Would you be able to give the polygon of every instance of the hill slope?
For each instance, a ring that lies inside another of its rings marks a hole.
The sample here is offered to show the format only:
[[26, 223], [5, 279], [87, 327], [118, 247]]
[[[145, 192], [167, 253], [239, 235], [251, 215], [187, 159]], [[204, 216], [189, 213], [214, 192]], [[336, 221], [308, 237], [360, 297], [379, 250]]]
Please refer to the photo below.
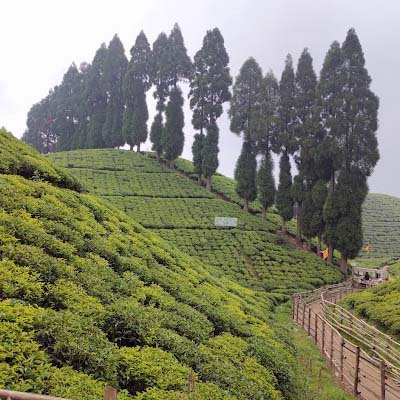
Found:
[[[146, 156], [133, 152], [105, 149], [103, 150], [85, 150], [56, 153], [49, 156], [56, 164], [67, 168], [69, 172], [83, 182], [89, 190], [121, 209], [145, 227], [150, 229], [182, 250], [207, 264], [211, 273], [217, 277], [227, 276], [242, 284], [252, 288], [270, 292], [287, 293], [308, 289], [326, 283], [336, 282], [341, 279], [341, 274], [336, 270], [309, 253], [291, 248], [276, 232], [279, 226], [279, 216], [270, 212], [267, 221], [242, 211], [231, 191], [226, 192], [226, 197], [232, 197], [234, 202], [223, 201], [195, 184], [192, 180], [175, 171], [166, 168]], [[238, 217], [238, 228], [219, 228], [214, 225], [215, 216]], [[180, 160], [177, 165], [182, 169], [191, 167], [189, 162]], [[224, 182], [224, 188], [229, 187], [230, 179], [221, 176], [220, 182]], [[226, 190], [219, 186], [219, 192]]]
[[[61, 188], [42, 181], [46, 178], [40, 170], [30, 179], [10, 173], [15, 172], [3, 167], [0, 171], [0, 387], [51, 394], [76, 399], [100, 398], [103, 385], [107, 383], [126, 390], [119, 398], [152, 399], [240, 399], [281, 399], [295, 392], [295, 361], [285, 333], [270, 324], [272, 303], [265, 295], [246, 289], [227, 279], [212, 277], [201, 263], [180, 252], [121, 213], [92, 196]], [[4, 131], [0, 131], [0, 150], [15, 149], [21, 144]], [[34, 154], [35, 162], [47, 163], [39, 154]], [[23, 163], [34, 168], [27, 157]]]
[[363, 220], [364, 248], [367, 243], [371, 244], [372, 249], [369, 254], [363, 248], [360, 252], [360, 254], [356, 262], [363, 264], [376, 265], [378, 266], [392, 259], [396, 259], [400, 258], [400, 198], [381, 194], [369, 194], [366, 199], [363, 206]]

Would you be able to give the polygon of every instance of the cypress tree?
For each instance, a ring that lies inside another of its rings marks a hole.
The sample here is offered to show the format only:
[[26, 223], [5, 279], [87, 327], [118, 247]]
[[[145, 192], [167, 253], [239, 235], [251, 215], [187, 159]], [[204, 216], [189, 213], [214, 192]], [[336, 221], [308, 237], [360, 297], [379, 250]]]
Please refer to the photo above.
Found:
[[53, 99], [54, 95], [54, 90], [51, 90], [47, 96], [38, 103], [34, 104], [28, 112], [27, 121], [27, 129], [24, 133], [22, 139], [24, 142], [32, 146], [42, 153], [48, 153], [55, 150], [57, 141], [57, 136], [54, 129], [54, 124], [55, 114], [51, 106], [54, 101]]
[[260, 130], [258, 131], [259, 135], [257, 138], [257, 145], [258, 151], [262, 153], [264, 156], [269, 157], [270, 150], [279, 151], [279, 145], [277, 149], [277, 127], [278, 119], [277, 112], [279, 101], [279, 84], [272, 71], [269, 71], [264, 78], [262, 83], [260, 115]]
[[192, 148], [194, 171], [198, 178], [198, 184], [200, 185], [201, 183], [203, 171], [202, 172], [203, 158], [202, 160], [203, 152], [203, 147], [204, 135], [203, 133], [199, 133], [194, 135], [194, 139], [192, 147]]
[[182, 154], [184, 143], [184, 134], [183, 130], [184, 124], [184, 114], [182, 109], [183, 103], [182, 91], [177, 87], [171, 90], [170, 97], [166, 110], [166, 122], [162, 138], [163, 144], [164, 156], [169, 162], [170, 167], [174, 169], [174, 162], [176, 158]]
[[262, 206], [262, 215], [264, 219], [268, 209], [274, 204], [276, 191], [275, 184], [275, 180], [273, 174], [273, 161], [269, 152], [266, 156], [263, 156], [260, 167], [257, 174], [257, 191], [258, 199]]
[[162, 160], [160, 159], [163, 149], [163, 133], [164, 127], [162, 117], [162, 113], [158, 112], [155, 117], [151, 127], [150, 134], [150, 139], [152, 143], [152, 150], [156, 152], [157, 158], [158, 161]]
[[125, 141], [122, 134], [123, 117], [124, 109], [124, 104], [122, 92], [122, 85], [128, 62], [125, 55], [125, 51], [122, 43], [117, 35], [114, 35], [113, 39], [110, 41], [104, 63], [104, 68], [103, 77], [104, 85], [107, 95], [107, 104], [105, 120], [102, 129], [103, 144], [107, 147], [118, 147], [124, 145]]
[[249, 211], [249, 201], [255, 201], [257, 194], [256, 180], [257, 170], [257, 165], [256, 156], [252, 142], [248, 140], [244, 140], [241, 152], [237, 162], [234, 175], [236, 182], [236, 191], [240, 197], [242, 197], [244, 201], [244, 211]]
[[[305, 181], [306, 185], [310, 186], [312, 181], [312, 175], [316, 173], [307, 169], [308, 160], [313, 145], [315, 134], [319, 128], [314, 117], [314, 113], [316, 102], [316, 90], [317, 80], [312, 63], [312, 58], [307, 49], [305, 48], [300, 56], [297, 67], [295, 78], [295, 138], [297, 151], [294, 158], [301, 176], [299, 179]], [[305, 188], [304, 184], [296, 184], [296, 196], [292, 197], [297, 204], [297, 226], [296, 241], [301, 242], [302, 206], [302, 202], [306, 195], [299, 192]], [[310, 210], [311, 200], [307, 203]], [[307, 196], [311, 198], [311, 193]], [[294, 181], [296, 183], [296, 177]]]
[[184, 80], [189, 80], [192, 75], [192, 69], [193, 67], [190, 58], [187, 54], [187, 51], [184, 42], [183, 36], [179, 26], [176, 22], [168, 37], [167, 51], [168, 61], [168, 74], [168, 84], [169, 88], [176, 88], [179, 81]]
[[131, 57], [123, 84], [123, 88], [125, 103], [123, 130], [123, 134], [126, 141], [130, 146], [131, 150], [135, 144], [140, 152], [140, 144], [146, 142], [148, 133], [147, 129], [148, 111], [146, 100], [146, 92], [151, 88], [151, 79], [152, 57], [150, 46], [143, 31], [137, 36], [134, 46], [130, 50]]
[[[206, 178], [206, 188], [211, 191], [211, 177], [218, 167], [218, 127], [215, 122], [223, 112], [223, 103], [230, 100], [231, 96], [229, 90], [232, 80], [229, 71], [229, 58], [224, 45], [224, 40], [218, 28], [207, 31], [204, 38], [202, 47], [196, 54], [194, 58], [193, 78], [190, 83], [190, 106], [193, 111], [192, 123], [195, 129], [200, 131], [200, 138], [197, 139], [195, 150], [198, 151], [200, 143], [204, 143], [201, 138], [204, 129], [207, 129], [207, 136], [204, 141], [207, 147], [201, 150], [204, 154], [201, 158], [204, 165], [204, 171], [199, 168], [200, 174], [204, 174]], [[196, 155], [196, 159], [200, 158]]]
[[277, 111], [277, 116], [278, 122], [277, 126], [278, 132], [278, 136], [277, 140], [282, 153], [285, 152], [289, 155], [293, 154], [297, 149], [297, 143], [295, 135], [296, 118], [295, 101], [296, 90], [295, 85], [295, 77], [293, 67], [292, 57], [288, 55], [285, 61], [285, 66], [281, 76], [281, 79], [279, 83], [279, 101]]
[[320, 179], [316, 181], [311, 190], [311, 198], [313, 207], [312, 212], [311, 224], [312, 236], [317, 236], [317, 253], [320, 257], [321, 245], [321, 241], [325, 228], [324, 220], [323, 216], [323, 212], [328, 192], [327, 189], [327, 184], [324, 179]]
[[212, 174], [214, 174], [218, 167], [218, 155], [219, 149], [218, 145], [219, 139], [219, 130], [217, 124], [214, 122], [207, 124], [207, 134], [203, 140], [202, 153], [202, 171], [206, 179], [206, 189], [211, 191], [211, 178]]
[[168, 38], [168, 70], [167, 74], [168, 78], [169, 100], [166, 111], [166, 120], [162, 143], [165, 157], [169, 162], [172, 169], [174, 166], [174, 160], [182, 154], [184, 142], [184, 134], [183, 130], [184, 124], [183, 104], [184, 102], [181, 91], [178, 85], [178, 81], [190, 79], [192, 72], [192, 65], [187, 53], [179, 26], [175, 24]]
[[88, 126], [87, 147], [90, 148], [101, 148], [105, 146], [102, 134], [103, 128], [106, 118], [107, 105], [108, 97], [103, 78], [104, 74], [104, 66], [107, 55], [107, 46], [103, 43], [96, 53], [92, 63], [89, 69], [86, 85], [85, 96], [87, 103], [87, 107], [89, 122]]
[[296, 120], [295, 103], [295, 77], [293, 67], [292, 57], [288, 55], [285, 62], [285, 67], [282, 73], [279, 85], [279, 101], [277, 111], [277, 146], [281, 151], [279, 181], [276, 201], [278, 210], [283, 222], [282, 229], [285, 230], [285, 223], [293, 217], [292, 180], [290, 160], [289, 155], [294, 153], [297, 149], [297, 145], [295, 135], [295, 124]]
[[77, 107], [79, 103], [79, 98], [82, 83], [80, 74], [74, 62], [69, 68], [64, 76], [61, 84], [58, 88], [56, 98], [54, 99], [56, 110], [54, 125], [58, 137], [57, 144], [57, 150], [71, 150], [73, 147], [73, 139], [78, 126], [78, 111]]
[[262, 71], [255, 59], [251, 57], [243, 64], [233, 86], [233, 92], [230, 104], [229, 114], [230, 120], [230, 128], [232, 132], [239, 134], [243, 133], [245, 141], [250, 141], [255, 142], [259, 136], [261, 109], [261, 101], [263, 80]]
[[280, 166], [279, 181], [278, 190], [276, 196], [276, 205], [279, 213], [282, 219], [282, 230], [285, 231], [285, 223], [293, 218], [293, 201], [291, 192], [292, 184], [291, 168], [288, 154], [286, 151], [282, 153], [280, 160]]
[[296, 205], [296, 228], [297, 226], [296, 233], [296, 240], [299, 244], [301, 242], [302, 234], [302, 206], [305, 195], [306, 185], [304, 177], [302, 174], [299, 174], [294, 177], [291, 189], [291, 196], [292, 200]]
[[163, 134], [164, 130], [163, 117], [163, 113], [165, 109], [165, 104], [169, 91], [169, 82], [168, 78], [169, 68], [169, 50], [168, 37], [163, 31], [159, 35], [153, 44], [151, 66], [151, 81], [155, 88], [153, 96], [157, 101], [156, 108], [158, 112], [155, 116], [151, 128], [150, 139], [152, 143], [152, 149], [156, 152], [158, 161], [163, 153]]

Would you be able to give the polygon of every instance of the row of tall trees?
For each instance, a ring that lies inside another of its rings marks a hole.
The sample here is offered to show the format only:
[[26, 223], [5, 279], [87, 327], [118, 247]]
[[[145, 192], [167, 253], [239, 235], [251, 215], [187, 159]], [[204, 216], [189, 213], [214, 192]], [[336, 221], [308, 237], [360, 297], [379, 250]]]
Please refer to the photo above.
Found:
[[[335, 248], [341, 252], [343, 270], [347, 269], [347, 260], [356, 256], [362, 245], [361, 207], [368, 191], [367, 180], [379, 158], [376, 135], [379, 101], [370, 88], [371, 80], [366, 69], [363, 51], [354, 29], [350, 29], [343, 44], [334, 41], [327, 54], [318, 80], [313, 68], [313, 60], [307, 49], [302, 52], [295, 72], [291, 56], [287, 57], [279, 84], [271, 71], [264, 76], [261, 69], [253, 57], [248, 59], [243, 65], [233, 87], [233, 92], [229, 113], [232, 131], [243, 136], [242, 150], [236, 166], [237, 193], [243, 197], [246, 210], [249, 202], [259, 198], [265, 212], [275, 202], [284, 224], [291, 219], [296, 208], [298, 241], [304, 234], [310, 246], [311, 238], [318, 237], [318, 253], [323, 239], [328, 244], [330, 259]], [[272, 152], [279, 155], [279, 181], [276, 196], [273, 174]], [[297, 167], [297, 175], [292, 179], [291, 159]], [[257, 170], [257, 156], [261, 156], [260, 166]]]
[[148, 136], [147, 124], [149, 116], [146, 98], [146, 94], [153, 85], [155, 87], [154, 96], [157, 101], [157, 113], [151, 128], [151, 139], [158, 156], [162, 155], [173, 164], [174, 160], [182, 153], [184, 142], [183, 127], [184, 123], [182, 91], [179, 86], [179, 81], [192, 79], [193, 65], [187, 53], [180, 27], [176, 23], [169, 35], [161, 32], [151, 48], [143, 31], [138, 36], [130, 52], [130, 60], [126, 59], [124, 47], [116, 34], [108, 45], [102, 44], [97, 51], [91, 64], [84, 63], [78, 68], [73, 63], [64, 76], [61, 84], [52, 89], [44, 99], [32, 107], [28, 114], [27, 123], [28, 128], [22, 139], [44, 153], [59, 150], [68, 150], [80, 148], [90, 148], [119, 147], [129, 143], [131, 150], [135, 145], [140, 152], [140, 145], [146, 141]]
[[[161, 33], [151, 47], [144, 33], [140, 33], [130, 51], [130, 60], [126, 59], [124, 48], [118, 36], [114, 36], [108, 47], [104, 44], [98, 49], [91, 64], [83, 63], [79, 69], [73, 64], [66, 73], [61, 84], [52, 89], [47, 97], [33, 106], [29, 112], [24, 140], [43, 152], [84, 148], [118, 147], [128, 143], [132, 150], [135, 145], [139, 151], [148, 136], [148, 113], [146, 94], [153, 87], [153, 95], [156, 100], [156, 113], [150, 129], [150, 139], [158, 159], [165, 158], [173, 168], [174, 161], [182, 152], [184, 144], [184, 118], [181, 82], [189, 82], [189, 102], [192, 113], [192, 123], [196, 132], [192, 148], [194, 167], [200, 183], [205, 178], [206, 186], [211, 191], [211, 178], [218, 168], [219, 140], [218, 118], [222, 115], [224, 103], [230, 102], [229, 114], [231, 131], [243, 137], [243, 146], [235, 171], [238, 193], [244, 200], [244, 209], [248, 211], [250, 202], [258, 198], [265, 214], [274, 203], [282, 217], [283, 229], [296, 209], [298, 242], [304, 235], [310, 244], [311, 238], [318, 237], [318, 252], [323, 238], [329, 246], [331, 258], [335, 247], [342, 253], [344, 267], [349, 257], [354, 257], [362, 246], [361, 207], [368, 190], [367, 180], [379, 158], [376, 139], [378, 100], [369, 88], [371, 80], [365, 67], [364, 55], [356, 33], [351, 29], [342, 45], [335, 41], [327, 53], [318, 79], [314, 70], [312, 58], [308, 50], [304, 49], [294, 70], [292, 57], [288, 54], [279, 83], [271, 70], [266, 75], [252, 56], [242, 66], [231, 91], [232, 80], [229, 68], [229, 59], [221, 33], [217, 28], [207, 31], [202, 44], [192, 61], [188, 55], [180, 28], [176, 24], [168, 35]], [[274, 179], [272, 153], [279, 156], [279, 180], [277, 190]], [[292, 163], [296, 165], [297, 175], [292, 177]]]

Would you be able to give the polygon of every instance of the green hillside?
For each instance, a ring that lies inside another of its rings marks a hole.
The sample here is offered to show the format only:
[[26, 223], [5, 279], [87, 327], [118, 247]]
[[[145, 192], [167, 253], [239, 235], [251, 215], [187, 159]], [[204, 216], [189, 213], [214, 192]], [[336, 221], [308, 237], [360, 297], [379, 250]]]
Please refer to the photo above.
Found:
[[[374, 266], [379, 266], [391, 260], [400, 258], [400, 198], [381, 194], [369, 194], [366, 199], [363, 206], [363, 221], [364, 247], [360, 252], [359, 256], [356, 262], [360, 265], [364, 264]], [[370, 253], [365, 252], [365, 246], [368, 242], [371, 244], [372, 249]]]
[[[279, 297], [245, 288], [223, 277], [215, 278], [209, 272], [210, 267], [184, 254], [119, 211], [92, 195], [79, 193], [83, 189], [76, 180], [15, 139], [3, 129], [0, 133], [0, 154], [14, 154], [22, 169], [13, 160], [0, 166], [0, 388], [61, 396], [75, 400], [101, 398], [104, 385], [109, 384], [118, 388], [120, 399], [151, 400], [186, 400], [304, 399], [323, 390], [335, 392], [335, 400], [345, 398], [333, 385], [329, 373], [311, 370], [306, 376], [299, 366], [287, 319], [275, 315], [273, 302]], [[321, 376], [327, 383], [325, 388], [314, 389], [307, 383]], [[297, 339], [304, 352], [310, 351], [310, 343], [299, 333]], [[323, 362], [311, 352], [315, 365], [323, 366]], [[137, 164], [146, 169], [147, 159], [143, 158]], [[126, 164], [136, 163], [127, 155]]]
[[[82, 150], [50, 154], [51, 159], [58, 165], [67, 168], [70, 173], [83, 182], [89, 191], [97, 194], [122, 210], [145, 227], [151, 229], [165, 239], [185, 252], [210, 266], [210, 272], [216, 277], [227, 276], [242, 284], [252, 288], [282, 293], [288, 293], [312, 288], [321, 284], [336, 282], [342, 278], [340, 273], [311, 254], [290, 247], [276, 232], [279, 228], [280, 220], [276, 214], [270, 212], [266, 221], [260, 217], [243, 212], [236, 203], [218, 199], [184, 175], [164, 167], [153, 159], [134, 152], [105, 149], [103, 150]], [[238, 217], [238, 228], [216, 228], [213, 221], [216, 216]], [[177, 163], [180, 168], [190, 172], [190, 162], [179, 160]], [[219, 192], [234, 200], [232, 193], [220, 187]], [[226, 187], [231, 187], [233, 181], [228, 178], [221, 177]]]
[[384, 284], [362, 292], [353, 294], [347, 297], [344, 301], [345, 306], [356, 314], [372, 323], [380, 329], [389, 334], [394, 336], [400, 341], [400, 309], [399, 305], [400, 299], [400, 279], [396, 279]]

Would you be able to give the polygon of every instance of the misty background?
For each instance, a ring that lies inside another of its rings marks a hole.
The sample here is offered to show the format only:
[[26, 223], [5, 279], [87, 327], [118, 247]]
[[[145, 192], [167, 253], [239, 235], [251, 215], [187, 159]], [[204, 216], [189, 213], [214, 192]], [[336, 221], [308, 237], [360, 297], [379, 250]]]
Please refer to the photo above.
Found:
[[[200, 49], [206, 30], [217, 27], [221, 30], [230, 59], [231, 76], [236, 77], [242, 63], [252, 55], [266, 73], [271, 68], [279, 80], [286, 55], [291, 52], [296, 68], [297, 60], [304, 47], [308, 48], [314, 60], [315, 72], [319, 74], [326, 52], [334, 39], [342, 43], [349, 28], [354, 27], [362, 44], [366, 60], [366, 66], [372, 79], [372, 89], [380, 99], [378, 139], [381, 158], [369, 182], [371, 192], [383, 193], [400, 196], [400, 186], [396, 178], [400, 173], [399, 153], [400, 138], [397, 132], [400, 121], [400, 112], [397, 108], [400, 85], [395, 79], [400, 69], [399, 39], [400, 35], [400, 2], [396, 0], [375, 1], [369, 0], [238, 0], [221, 1], [205, 0], [198, 2], [189, 0], [103, 1], [23, 1], [15, 0], [1, 3], [0, 46], [2, 56], [0, 64], [0, 126], [4, 126], [16, 136], [21, 137], [26, 127], [26, 116], [31, 106], [46, 96], [50, 88], [58, 84], [71, 63], [91, 62], [95, 52], [102, 42], [108, 43], [116, 32], [123, 42], [127, 56], [139, 32], [143, 29], [151, 45], [161, 31], [168, 33], [176, 22], [180, 25], [188, 52], [191, 57]], [[220, 129], [219, 172], [232, 177], [242, 140], [229, 130], [229, 122], [226, 111], [218, 122]], [[185, 146], [182, 157], [192, 159], [191, 147], [194, 133], [187, 97], [187, 85], [182, 84], [185, 97]], [[153, 87], [147, 95], [150, 116], [148, 124], [150, 126], [155, 110], [155, 103], [152, 97]], [[141, 149], [150, 150], [152, 144], [146, 143]]]

